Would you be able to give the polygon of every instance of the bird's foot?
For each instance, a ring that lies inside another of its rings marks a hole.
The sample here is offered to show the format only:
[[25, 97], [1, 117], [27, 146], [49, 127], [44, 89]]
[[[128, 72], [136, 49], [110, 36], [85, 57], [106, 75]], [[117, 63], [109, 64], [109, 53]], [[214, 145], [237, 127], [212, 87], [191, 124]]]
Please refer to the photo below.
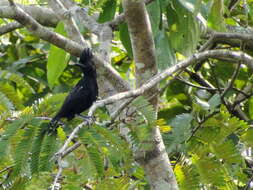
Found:
[[84, 116], [80, 114], [78, 116], [82, 119], [87, 122], [88, 125], [91, 125], [93, 122], [94, 124], [95, 118], [94, 116]]
[[49, 135], [54, 134], [58, 133], [57, 132], [57, 128], [59, 127], [59, 121], [58, 120], [54, 120], [54, 122], [52, 119], [51, 121], [48, 125], [47, 132]]

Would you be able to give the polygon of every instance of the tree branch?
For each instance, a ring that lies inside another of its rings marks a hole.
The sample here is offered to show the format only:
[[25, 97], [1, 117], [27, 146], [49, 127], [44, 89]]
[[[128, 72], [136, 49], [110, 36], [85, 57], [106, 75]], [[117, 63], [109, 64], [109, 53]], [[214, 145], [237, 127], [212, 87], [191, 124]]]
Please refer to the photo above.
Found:
[[13, 23], [9, 23], [5, 25], [0, 27], [0, 36], [13, 31], [15, 30], [23, 27], [20, 23], [16, 22], [11, 22]]
[[[37, 22], [44, 26], [53, 27], [55, 27], [59, 21], [59, 20], [54, 12], [50, 9], [42, 7], [34, 6], [27, 6], [19, 4], [15, 4], [18, 6], [23, 9], [26, 13], [33, 17]], [[6, 18], [13, 19], [15, 13], [11, 6], [8, 4], [0, 2], [0, 17], [2, 18]]]
[[220, 59], [225, 59], [223, 58], [231, 59], [234, 61], [238, 61], [242, 60], [248, 67], [252, 68], [253, 64], [253, 58], [247, 54], [242, 52], [231, 51], [227, 50], [208, 50], [210, 51], [200, 52], [202, 53], [197, 53], [185, 60], [180, 62], [177, 64], [171, 67], [167, 68], [167, 69], [151, 78], [147, 83], [145, 83], [140, 87], [136, 89], [125, 92], [123, 92], [119, 93], [97, 102], [90, 108], [88, 115], [92, 115], [97, 108], [102, 107], [113, 102], [127, 98], [138, 96], [143, 94], [143, 93], [159, 83], [161, 81], [178, 71], [185, 68], [190, 65], [201, 60], [204, 60], [209, 58]]
[[[242, 52], [238, 52], [225, 50], [210, 50], [212, 51], [207, 51], [195, 54], [186, 60], [182, 61], [175, 65], [156, 75], [147, 82], [137, 89], [119, 93], [99, 101], [95, 102], [91, 108], [89, 109], [88, 116], [93, 116], [94, 112], [98, 108], [117, 101], [127, 98], [132, 98], [143, 94], [143, 93], [159, 83], [161, 81], [172, 75], [177, 72], [194, 63], [200, 60], [211, 58], [217, 58], [215, 59], [224, 58], [229, 58], [237, 61], [241, 61], [249, 66], [253, 63], [253, 58], [250, 56]], [[58, 165], [59, 169], [57, 174], [54, 180], [54, 184], [59, 186], [58, 179], [62, 172], [62, 168], [60, 164], [65, 156], [80, 146], [81, 144], [77, 142], [72, 147], [68, 147], [69, 143], [73, 140], [76, 135], [81, 128], [90, 124], [88, 121], [85, 121], [80, 124], [72, 131], [70, 135], [61, 148], [55, 155]]]
[[72, 17], [72, 16], [68, 11], [60, 0], [49, 0], [49, 4], [52, 8], [57, 14], [60, 19], [65, 23], [65, 28], [67, 32], [69, 37], [74, 41], [81, 44], [83, 47], [87, 47], [87, 43], [85, 43], [85, 41], [79, 30], [77, 25], [75, 21]]
[[[36, 36], [55, 45], [56, 46], [63, 49], [73, 55], [79, 57], [82, 51], [83, 51], [83, 47], [77, 43], [64, 37], [64, 36], [58, 34], [46, 28], [41, 25], [29, 15], [25, 12], [18, 6], [12, 6], [14, 7], [10, 10], [13, 12], [12, 17], [14, 19], [21, 23], [22, 25], [26, 26], [26, 28]], [[115, 84], [115, 88], [119, 91], [129, 90], [130, 88], [129, 84], [124, 80], [121, 77], [117, 71], [109, 64], [99, 57], [95, 55], [94, 58], [95, 63], [98, 68], [99, 73], [102, 77], [102, 75], [107, 76], [110, 81], [114, 86]]]

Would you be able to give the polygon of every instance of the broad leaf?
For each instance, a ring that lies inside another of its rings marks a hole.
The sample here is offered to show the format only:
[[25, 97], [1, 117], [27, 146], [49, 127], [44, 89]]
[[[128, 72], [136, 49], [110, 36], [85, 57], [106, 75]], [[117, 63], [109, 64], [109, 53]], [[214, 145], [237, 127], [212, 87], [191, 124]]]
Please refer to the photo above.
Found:
[[176, 63], [176, 59], [175, 56], [174, 51], [171, 47], [169, 40], [165, 31], [158, 31], [155, 39], [156, 51], [156, 56], [158, 67], [159, 70], [163, 70], [168, 67], [173, 65]]
[[109, 21], [113, 19], [116, 11], [117, 5], [117, 1], [113, 0], [108, 0], [103, 4], [102, 9], [102, 13], [100, 13], [98, 20], [101, 23], [105, 23], [103, 22]]
[[[48, 78], [49, 87], [52, 88], [55, 84], [62, 73], [66, 67], [67, 66], [67, 62], [69, 58], [69, 54], [68, 54], [63, 50], [53, 45], [51, 45], [51, 46], [48, 58], [47, 67], [47, 80]], [[56, 32], [64, 36], [66, 36], [66, 32], [65, 32], [63, 23], [61, 21], [57, 26], [55, 30], [55, 32]]]
[[208, 26], [213, 29], [219, 31], [225, 31], [225, 23], [223, 15], [224, 15], [224, 11], [223, 0], [214, 0], [213, 5], [211, 9], [211, 11], [208, 17]]
[[154, 1], [147, 6], [147, 10], [149, 14], [149, 17], [151, 24], [153, 35], [154, 36], [156, 36], [159, 29], [159, 27], [161, 20], [161, 13], [159, 0], [155, 0], [157, 1]]
[[167, 12], [167, 16], [168, 24], [170, 27], [170, 34], [169, 38], [171, 42], [172, 46], [172, 47], [185, 56], [189, 56], [193, 53], [194, 53], [199, 42], [201, 29], [199, 24], [196, 18], [193, 13], [189, 11], [184, 7], [177, 1], [176, 0], [172, 0], [171, 4], [168, 7]]

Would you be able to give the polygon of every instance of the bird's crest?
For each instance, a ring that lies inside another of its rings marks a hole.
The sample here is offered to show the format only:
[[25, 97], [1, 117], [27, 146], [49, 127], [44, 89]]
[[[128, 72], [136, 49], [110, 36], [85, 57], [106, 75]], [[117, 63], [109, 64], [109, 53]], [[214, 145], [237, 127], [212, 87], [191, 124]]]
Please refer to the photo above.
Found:
[[88, 62], [92, 59], [93, 55], [91, 49], [89, 48], [85, 48], [81, 54], [80, 57], [80, 63], [83, 63], [84, 64]]

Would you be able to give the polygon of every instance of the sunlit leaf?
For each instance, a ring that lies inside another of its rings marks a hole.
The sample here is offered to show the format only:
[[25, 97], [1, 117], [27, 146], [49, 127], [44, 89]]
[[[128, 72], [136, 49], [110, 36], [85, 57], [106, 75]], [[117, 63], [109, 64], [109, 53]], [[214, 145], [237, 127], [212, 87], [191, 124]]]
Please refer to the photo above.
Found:
[[[47, 77], [50, 88], [52, 88], [56, 83], [59, 77], [67, 66], [67, 62], [69, 58], [69, 54], [68, 54], [63, 50], [53, 45], [51, 45], [51, 46], [48, 58], [47, 67]], [[63, 23], [61, 21], [57, 26], [55, 30], [55, 32], [56, 32], [62, 35], [66, 36], [66, 32], [65, 32]]]

